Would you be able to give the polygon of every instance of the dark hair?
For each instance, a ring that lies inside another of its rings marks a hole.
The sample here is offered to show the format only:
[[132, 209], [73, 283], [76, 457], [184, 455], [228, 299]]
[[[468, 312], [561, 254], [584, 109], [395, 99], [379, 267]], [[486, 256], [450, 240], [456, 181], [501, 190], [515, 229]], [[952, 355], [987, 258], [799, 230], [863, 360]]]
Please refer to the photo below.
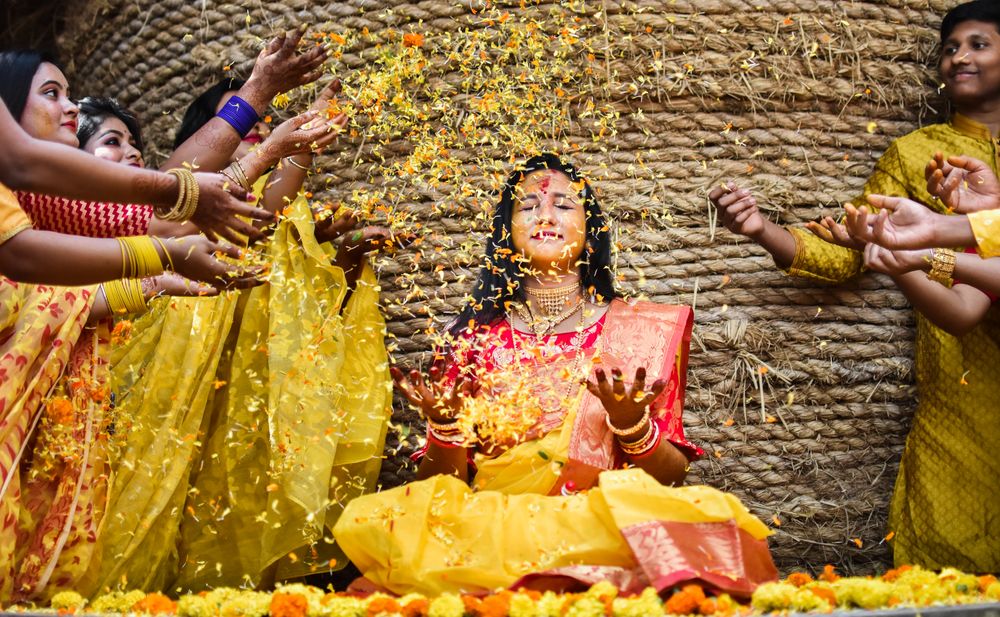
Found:
[[95, 97], [86, 97], [78, 102], [79, 110], [77, 135], [81, 148], [85, 147], [86, 143], [95, 136], [103, 122], [108, 118], [112, 116], [121, 120], [130, 133], [137, 149], [142, 153], [144, 149], [140, 126], [136, 117], [132, 112], [125, 108], [115, 98]]
[[61, 64], [48, 52], [29, 49], [0, 51], [0, 97], [6, 105], [14, 119], [20, 122], [30, 92], [32, 80], [42, 63], [50, 63], [63, 70]]
[[619, 296], [614, 288], [611, 267], [611, 245], [610, 232], [595, 195], [589, 183], [572, 165], [565, 163], [555, 154], [547, 153], [530, 158], [522, 168], [512, 173], [505, 183], [494, 213], [483, 265], [472, 293], [472, 299], [449, 329], [452, 335], [457, 334], [468, 327], [470, 319], [478, 326], [489, 325], [506, 313], [508, 301], [525, 299], [520, 286], [522, 275], [511, 240], [511, 229], [516, 187], [530, 173], [541, 170], [557, 170], [567, 175], [572, 182], [582, 184], [583, 205], [586, 217], [586, 245], [580, 268], [581, 285], [606, 301]]
[[975, 0], [955, 7], [946, 14], [940, 26], [940, 38], [942, 45], [949, 38], [956, 27], [961, 23], [969, 21], [979, 21], [993, 24], [1000, 33], [1000, 3], [995, 0]]
[[187, 109], [181, 124], [176, 133], [174, 143], [175, 150], [216, 115], [216, 108], [226, 93], [230, 91], [238, 90], [245, 84], [243, 80], [231, 78], [225, 78], [211, 87], [192, 102]]

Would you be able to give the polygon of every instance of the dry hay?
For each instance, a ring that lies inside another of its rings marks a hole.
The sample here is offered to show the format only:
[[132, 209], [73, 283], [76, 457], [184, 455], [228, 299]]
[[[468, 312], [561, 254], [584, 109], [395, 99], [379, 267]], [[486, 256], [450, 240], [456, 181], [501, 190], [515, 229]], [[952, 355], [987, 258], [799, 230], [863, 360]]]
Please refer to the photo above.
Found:
[[[423, 224], [426, 243], [395, 261], [379, 261], [392, 347], [399, 362], [419, 366], [426, 360], [429, 327], [457, 311], [475, 273], [489, 192], [515, 156], [545, 145], [565, 152], [595, 180], [603, 205], [615, 217], [621, 287], [658, 301], [693, 304], [697, 313], [686, 418], [687, 434], [708, 453], [692, 467], [690, 479], [734, 492], [777, 531], [771, 543], [780, 568], [816, 568], [831, 561], [851, 573], [888, 567], [886, 507], [914, 404], [912, 364], [913, 320], [905, 300], [883, 276], [867, 276], [840, 288], [822, 288], [783, 276], [761, 249], [717, 227], [705, 194], [730, 176], [754, 188], [776, 220], [795, 224], [831, 212], [858, 192], [875, 161], [891, 140], [942, 115], [932, 66], [938, 22], [953, 0], [818, 1], [800, 0], [686, 0], [502, 4], [349, 0], [316, 7], [310, 0], [217, 2], [114, 1], [96, 7], [82, 2], [61, 42], [77, 94], [117, 95], [141, 115], [155, 156], [162, 156], [191, 96], [222, 75], [222, 66], [245, 76], [263, 36], [303, 22], [334, 35], [335, 70], [358, 94], [370, 78], [391, 76], [392, 67], [371, 64], [380, 55], [426, 61], [393, 88], [418, 109], [430, 110], [426, 120], [408, 120], [407, 128], [445, 128], [439, 142], [433, 132], [390, 135], [387, 117], [367, 124], [313, 180], [317, 199], [387, 202], [397, 225]], [[446, 55], [461, 48], [463, 37], [505, 41], [533, 20], [538, 22], [544, 52], [539, 58], [540, 102], [548, 106], [550, 126], [528, 126], [538, 106], [519, 108], [501, 96], [497, 118], [485, 118], [484, 99], [512, 86], [518, 67], [531, 66], [531, 47], [498, 69], [509, 81], [484, 83], [504, 49], [485, 47], [489, 62]], [[382, 475], [387, 485], [412, 477], [405, 456], [415, 443], [420, 421], [397, 404], [397, 429]], [[495, 133], [481, 142], [455, 136], [468, 117], [476, 117]], [[403, 48], [402, 33], [424, 34], [424, 47]], [[512, 116], [518, 118], [507, 136], [496, 132]], [[428, 106], [446, 92], [447, 106]], [[385, 106], [398, 115], [402, 107], [387, 99]]]

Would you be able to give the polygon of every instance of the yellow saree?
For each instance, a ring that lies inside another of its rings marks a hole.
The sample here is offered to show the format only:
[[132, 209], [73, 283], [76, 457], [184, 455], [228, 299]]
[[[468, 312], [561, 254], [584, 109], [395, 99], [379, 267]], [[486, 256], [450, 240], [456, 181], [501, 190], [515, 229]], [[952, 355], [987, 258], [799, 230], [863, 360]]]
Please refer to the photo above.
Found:
[[[16, 283], [0, 277], [0, 522], [0, 603], [44, 596], [49, 587], [75, 582], [92, 548], [103, 495], [106, 396], [104, 386], [105, 366], [98, 353], [103, 328], [85, 328], [94, 298], [94, 288], [67, 288]], [[0, 243], [31, 226], [11, 192], [0, 184]]]
[[130, 421], [123, 453], [114, 461], [106, 523], [101, 529], [99, 556], [91, 563], [86, 591], [93, 594], [126, 578], [130, 586], [147, 589], [194, 590], [220, 586], [253, 586], [341, 566], [345, 561], [328, 535], [345, 502], [375, 487], [389, 414], [391, 390], [384, 344], [384, 323], [377, 307], [377, 286], [368, 268], [341, 314], [345, 291], [343, 272], [330, 264], [332, 248], [316, 243], [311, 210], [301, 196], [291, 206], [267, 247], [271, 270], [269, 283], [249, 291], [212, 298], [158, 300], [156, 308], [135, 323], [135, 336], [115, 353], [112, 384], [119, 397], [119, 414]]
[[[512, 447], [493, 459], [477, 457], [478, 469], [470, 487], [452, 476], [438, 476], [377, 494], [359, 497], [350, 503], [333, 531], [338, 543], [369, 580], [396, 593], [482, 592], [503, 587], [567, 588], [609, 579], [630, 594], [652, 584], [659, 590], [694, 578], [731, 593], [749, 594], [757, 584], [777, 577], [764, 540], [770, 531], [733, 497], [705, 486], [674, 488], [664, 486], [638, 468], [613, 471], [624, 460], [605, 424], [603, 406], [582, 387], [553, 424], [546, 413], [540, 415], [541, 434]], [[692, 314], [688, 308], [616, 301], [611, 305], [595, 347], [585, 351], [590, 363], [621, 367], [627, 374], [644, 365], [652, 378], [670, 378], [679, 394], [670, 405], [658, 408], [663, 423], [679, 427]], [[567, 378], [540, 366], [540, 382], [558, 383]], [[664, 432], [681, 441], [683, 431]]]

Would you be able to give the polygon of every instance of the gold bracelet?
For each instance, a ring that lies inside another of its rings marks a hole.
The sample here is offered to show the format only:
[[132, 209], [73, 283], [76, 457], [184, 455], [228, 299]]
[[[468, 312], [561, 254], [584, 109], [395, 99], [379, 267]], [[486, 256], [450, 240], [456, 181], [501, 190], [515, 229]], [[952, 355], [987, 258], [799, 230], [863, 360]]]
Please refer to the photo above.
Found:
[[230, 179], [234, 179], [235, 183], [249, 193], [252, 191], [252, 186], [247, 177], [243, 168], [239, 161], [235, 161], [224, 171], [228, 171], [233, 175], [226, 174]]
[[143, 312], [147, 307], [146, 299], [142, 287], [142, 282], [138, 279], [125, 279], [107, 282], [102, 285], [108, 306], [113, 314], [127, 314]]
[[123, 273], [122, 278], [140, 278], [157, 275], [163, 272], [163, 264], [153, 239], [148, 236], [133, 236], [129, 237], [116, 238], [122, 250], [123, 260]]
[[308, 172], [310, 171], [310, 168], [302, 165], [295, 161], [293, 157], [285, 157], [284, 161], [286, 161], [291, 165], [301, 170]]
[[654, 421], [649, 429], [642, 439], [636, 442], [627, 444], [619, 441], [619, 445], [626, 454], [633, 457], [644, 455], [653, 450], [659, 443], [661, 435], [658, 424]]
[[[155, 242], [159, 244], [163, 252], [169, 267], [169, 271], [176, 271], [172, 258], [168, 249], [164, 242], [161, 238], [157, 237], [152, 237]], [[162, 259], [161, 261], [161, 267], [162, 265]]]
[[169, 221], [185, 221], [190, 220], [196, 211], [200, 193], [200, 189], [192, 172], [184, 168], [175, 168], [167, 171], [166, 173], [177, 177], [179, 190], [178, 199], [174, 207], [167, 211], [155, 212], [159, 218]]
[[605, 418], [606, 424], [611, 432], [618, 437], [627, 436], [634, 434], [644, 425], [650, 420], [650, 411], [648, 406], [647, 406], [641, 418], [631, 427], [624, 429], [619, 429], [611, 423], [609, 414]]
[[429, 430], [439, 435], [450, 435], [461, 434], [462, 430], [456, 420], [446, 423], [440, 423], [427, 419], [427, 425]]
[[953, 275], [956, 263], [956, 255], [954, 250], [943, 248], [936, 248], [931, 250], [931, 269], [927, 276], [928, 279], [939, 283], [947, 287], [951, 287]]

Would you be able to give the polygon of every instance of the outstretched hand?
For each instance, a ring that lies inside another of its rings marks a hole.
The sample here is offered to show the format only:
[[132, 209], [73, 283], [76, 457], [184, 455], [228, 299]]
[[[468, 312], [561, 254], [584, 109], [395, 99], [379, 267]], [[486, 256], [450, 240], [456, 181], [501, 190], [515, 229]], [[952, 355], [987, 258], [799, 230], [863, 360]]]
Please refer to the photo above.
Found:
[[929, 262], [929, 256], [930, 250], [911, 251], [903, 250], [894, 251], [880, 246], [874, 243], [867, 244], [863, 254], [864, 264], [868, 269], [895, 277], [921, 269], [922, 265]]
[[765, 221], [757, 206], [756, 199], [748, 189], [741, 188], [732, 181], [721, 187], [717, 187], [709, 193], [709, 198], [717, 209], [723, 224], [729, 231], [752, 238], [763, 231], [765, 226]]
[[252, 241], [264, 239], [264, 233], [254, 227], [251, 223], [237, 217], [243, 217], [264, 222], [274, 221], [274, 214], [266, 210], [249, 205], [247, 192], [221, 174], [213, 173], [194, 173], [199, 189], [199, 198], [196, 211], [190, 220], [212, 241], [218, 240], [218, 235], [232, 243], [243, 243], [240, 235], [246, 236]]
[[226, 288], [247, 288], [262, 284], [260, 268], [245, 268], [219, 260], [219, 255], [227, 256], [233, 259], [240, 259], [240, 250], [234, 245], [217, 243], [199, 235], [162, 239], [163, 245], [168, 252], [175, 272], [189, 279], [208, 283], [217, 289]]
[[904, 197], [891, 197], [873, 194], [867, 196], [868, 203], [880, 210], [873, 218], [867, 206], [855, 208], [850, 204], [844, 205], [847, 212], [847, 227], [852, 237], [867, 242], [873, 242], [885, 248], [894, 250], [930, 248], [935, 246], [935, 226], [938, 220], [946, 217], [932, 211], [918, 203]]
[[322, 74], [322, 65], [327, 56], [326, 50], [319, 46], [300, 54], [296, 49], [306, 30], [304, 26], [290, 32], [280, 34], [271, 40], [258, 56], [247, 85], [258, 91], [268, 102], [277, 95], [317, 80]]
[[396, 385], [407, 399], [427, 420], [437, 423], [450, 423], [456, 420], [463, 406], [463, 400], [473, 395], [472, 382], [459, 375], [452, 384], [448, 383], [446, 369], [434, 365], [429, 371], [428, 380], [417, 370], [411, 370], [407, 377], [398, 367], [390, 367], [390, 373]]
[[845, 225], [836, 221], [832, 217], [828, 216], [822, 219], [818, 222], [811, 221], [806, 224], [806, 228], [815, 235], [827, 242], [851, 249], [860, 251], [865, 249], [865, 243], [852, 236]]
[[967, 213], [991, 209], [1000, 208], [1000, 181], [990, 167], [981, 160], [964, 156], [952, 156], [945, 160], [942, 153], [937, 152], [925, 168], [925, 177], [927, 181], [927, 189], [930, 194], [940, 199], [945, 206], [954, 212]]
[[642, 418], [649, 405], [664, 391], [668, 384], [667, 380], [659, 379], [646, 391], [646, 367], [639, 367], [636, 371], [632, 386], [626, 387], [621, 369], [613, 368], [611, 382], [608, 381], [605, 371], [600, 367], [595, 370], [594, 379], [586, 381], [587, 390], [601, 401], [613, 426], [618, 429], [625, 430], [636, 425]]

